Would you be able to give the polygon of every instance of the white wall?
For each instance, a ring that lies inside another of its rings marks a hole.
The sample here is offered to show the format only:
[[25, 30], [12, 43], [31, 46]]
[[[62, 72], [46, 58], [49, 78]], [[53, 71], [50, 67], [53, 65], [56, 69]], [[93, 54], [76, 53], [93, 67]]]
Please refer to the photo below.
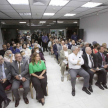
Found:
[[98, 15], [91, 16], [84, 18], [80, 20], [80, 29], [84, 29], [84, 41], [91, 42], [96, 41], [101, 44], [105, 42], [106, 43], [108, 44], [108, 12], [104, 12], [106, 13], [101, 13]]

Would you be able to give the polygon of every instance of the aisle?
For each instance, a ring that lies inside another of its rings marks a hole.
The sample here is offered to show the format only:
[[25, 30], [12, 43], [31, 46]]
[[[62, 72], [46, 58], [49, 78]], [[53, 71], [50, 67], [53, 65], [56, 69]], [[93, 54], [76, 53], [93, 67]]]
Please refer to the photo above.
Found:
[[[61, 82], [61, 78], [60, 67], [56, 62], [53, 57], [52, 57], [46, 52], [45, 51], [45, 56], [47, 69], [48, 85], [48, 94], [50, 94], [46, 97], [45, 98], [45, 105], [43, 106], [39, 103], [36, 101], [35, 96], [35, 90], [33, 90], [34, 95], [34, 99], [31, 99], [30, 91], [28, 95], [29, 100], [29, 104], [27, 106], [24, 102], [22, 98], [22, 91], [24, 90], [20, 90], [21, 98], [20, 105], [16, 108], [108, 108], [108, 101], [107, 103], [108, 97], [108, 90], [103, 90], [105, 91], [98, 89], [94, 84], [93, 87], [94, 93], [93, 91], [92, 95], [88, 95], [82, 91], [83, 81], [83, 79], [81, 78], [78, 80], [77, 78], [76, 85], [76, 95], [74, 98], [71, 94], [71, 85], [70, 81], [67, 81], [66, 72], [65, 73], [65, 77], [64, 82]], [[14, 108], [14, 104], [16, 104], [12, 101], [8, 108]], [[10, 100], [11, 98], [11, 93], [8, 93], [8, 98], [10, 95]]]

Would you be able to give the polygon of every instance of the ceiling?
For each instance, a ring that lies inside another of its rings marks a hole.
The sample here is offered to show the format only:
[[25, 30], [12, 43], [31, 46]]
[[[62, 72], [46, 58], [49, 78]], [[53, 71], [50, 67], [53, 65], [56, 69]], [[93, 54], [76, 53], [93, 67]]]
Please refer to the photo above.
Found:
[[[93, 8], [82, 8], [81, 6], [90, 1], [91, 2], [99, 2], [103, 3], [107, 5], [108, 4], [108, 0], [71, 0], [64, 6], [49, 6], [50, 0], [29, 0], [29, 5], [12, 5], [6, 0], [0, 0], [0, 19], [78, 19], [86, 15], [96, 12], [103, 10], [107, 8], [108, 8], [108, 6], [104, 6]], [[74, 13], [77, 15], [69, 17], [63, 16], [67, 13]], [[55, 13], [55, 15], [53, 16], [43, 16], [44, 13]], [[31, 13], [31, 15], [27, 16], [22, 16], [18, 13]], [[39, 2], [38, 2], [34, 4], [33, 5], [34, 1], [41, 1]], [[42, 1], [43, 3], [40, 2]]]

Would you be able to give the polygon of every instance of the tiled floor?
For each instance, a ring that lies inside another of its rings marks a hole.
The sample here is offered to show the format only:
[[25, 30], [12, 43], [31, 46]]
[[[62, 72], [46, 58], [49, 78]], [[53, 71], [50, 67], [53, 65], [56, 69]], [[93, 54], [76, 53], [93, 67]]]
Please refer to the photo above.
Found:
[[[24, 102], [22, 98], [22, 96], [23, 90], [20, 90], [21, 97], [20, 106], [19, 104], [18, 108], [108, 108], [108, 90], [101, 90], [97, 87], [94, 85], [93, 84], [93, 88], [94, 92], [90, 95], [87, 95], [86, 93], [82, 91], [83, 81], [83, 79], [81, 78], [78, 80], [77, 78], [76, 85], [76, 95], [74, 98], [71, 94], [71, 85], [70, 81], [67, 81], [67, 76], [66, 78], [67, 72], [65, 72], [65, 77], [64, 82], [61, 82], [61, 78], [60, 67], [56, 62], [53, 57], [52, 57], [45, 52], [46, 63], [47, 67], [48, 85], [48, 92], [49, 96], [45, 97], [45, 104], [43, 107], [40, 103], [39, 104], [35, 98], [35, 89], [34, 92], [34, 99], [31, 99], [30, 94], [29, 92], [28, 96], [29, 100], [29, 104], [27, 106]], [[9, 108], [14, 108], [14, 102], [12, 101], [8, 107]], [[12, 98], [11, 95], [11, 93], [7, 92], [8, 97]], [[96, 80], [94, 80], [94, 84], [96, 82]]]

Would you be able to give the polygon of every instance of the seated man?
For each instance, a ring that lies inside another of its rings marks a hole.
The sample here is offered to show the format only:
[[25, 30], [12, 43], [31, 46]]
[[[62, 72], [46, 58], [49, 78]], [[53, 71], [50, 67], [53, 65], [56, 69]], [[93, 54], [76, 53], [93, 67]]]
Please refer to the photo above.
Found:
[[[4, 107], [8, 106], [8, 104], [9, 104], [11, 100], [7, 98], [7, 97], [4, 90], [5, 90], [5, 88], [9, 85], [11, 81], [10, 82], [11, 78], [10, 67], [10, 63], [6, 62], [4, 62], [4, 60], [2, 56], [0, 54], [0, 106], [3, 100], [4, 102]], [[1, 105], [0, 107], [1, 108]]]
[[71, 46], [76, 46], [76, 44], [74, 40], [73, 39], [71, 45], [68, 46], [68, 49], [71, 49], [73, 47]]
[[60, 58], [61, 72], [61, 81], [64, 81], [64, 74], [65, 68], [68, 62], [68, 55], [72, 53], [72, 52], [69, 48], [68, 50], [66, 45], [64, 45], [63, 48], [64, 49], [60, 51]]
[[27, 95], [29, 91], [30, 78], [28, 70], [28, 62], [26, 60], [22, 60], [21, 54], [20, 53], [16, 53], [15, 56], [15, 60], [17, 60], [13, 62], [11, 67], [12, 71], [12, 75], [14, 78], [13, 79], [12, 88], [13, 94], [15, 97], [15, 101], [16, 99], [15, 103], [15, 107], [17, 107], [19, 105], [20, 97], [18, 91], [20, 85], [22, 85], [24, 89], [23, 98], [25, 103], [28, 104], [29, 102], [28, 98], [27, 100]]
[[[98, 53], [96, 53], [96, 63], [97, 63], [97, 67], [101, 68], [101, 70], [98, 72], [98, 78], [99, 80], [96, 82], [96, 86], [98, 86], [100, 89], [104, 90], [104, 88], [106, 88], [107, 89], [107, 86], [106, 83], [107, 83], [107, 77], [106, 77], [107, 76], [107, 73], [106, 70], [108, 68], [108, 65], [106, 63], [107, 62], [107, 57], [105, 57], [105, 55], [103, 54], [104, 53], [104, 49], [103, 46], [98, 47]], [[101, 86], [101, 83], [102, 83], [102, 86]], [[102, 87], [102, 86], [104, 86]], [[103, 88], [103, 87], [105, 87]]]
[[14, 43], [12, 48], [9, 50], [11, 50], [13, 54], [18, 53], [20, 53], [20, 50], [18, 49], [17, 48], [15, 43]]
[[84, 63], [84, 61], [82, 57], [80, 57], [82, 56], [78, 54], [78, 47], [74, 46], [73, 45], [72, 50], [73, 53], [68, 56], [68, 61], [69, 69], [69, 73], [71, 77], [72, 89], [72, 95], [75, 96], [75, 88], [76, 78], [77, 74], [83, 77], [84, 79], [84, 85], [82, 89], [84, 91], [88, 94], [90, 95], [91, 94], [87, 89], [89, 86], [89, 79], [90, 77], [88, 73], [82, 68], [81, 69], [81, 65], [85, 64]]
[[[94, 74], [96, 71], [97, 66], [96, 65], [96, 58], [94, 54], [92, 54], [92, 51], [90, 47], [86, 47], [85, 50], [86, 53], [82, 56], [84, 60], [84, 65], [82, 65], [82, 67], [85, 71], [89, 73], [90, 77], [89, 84], [89, 91], [93, 92], [92, 86], [93, 82], [93, 78]], [[95, 68], [95, 69], [94, 70], [94, 68]], [[98, 72], [98, 71], [97, 70], [97, 72]], [[99, 80], [99, 79], [98, 78], [98, 80]]]

